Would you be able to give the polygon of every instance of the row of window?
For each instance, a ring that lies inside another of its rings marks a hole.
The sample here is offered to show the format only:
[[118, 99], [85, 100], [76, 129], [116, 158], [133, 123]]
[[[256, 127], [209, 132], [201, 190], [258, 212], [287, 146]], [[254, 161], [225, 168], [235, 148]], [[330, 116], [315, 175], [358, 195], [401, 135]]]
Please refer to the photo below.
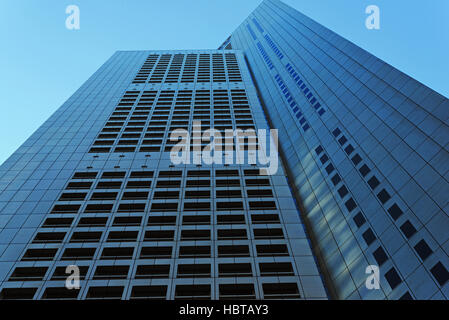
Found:
[[[92, 280], [109, 279], [145, 279], [168, 278], [210, 278], [212, 274], [211, 270], [213, 266], [209, 263], [200, 263], [188, 264], [178, 263], [176, 269], [176, 274], [171, 274], [171, 264], [138, 264], [135, 271], [130, 276], [130, 265], [98, 265], [91, 277]], [[217, 263], [217, 277], [254, 277], [253, 267], [251, 262], [243, 263]], [[282, 277], [295, 275], [293, 267], [290, 262], [262, 262], [257, 264], [259, 268], [257, 276], [268, 277]], [[7, 281], [43, 281], [48, 271], [49, 267], [45, 266], [37, 267], [16, 267]], [[56, 268], [50, 280], [64, 280], [68, 277], [65, 271], [66, 267], [61, 266]], [[89, 266], [79, 266], [80, 279], [85, 281]]]
[[[297, 299], [301, 297], [298, 288], [297, 283], [262, 283], [263, 294], [265, 299]], [[253, 282], [246, 284], [218, 284], [219, 299], [256, 299], [256, 295]], [[175, 299], [211, 299], [211, 284], [194, 284], [190, 285], [184, 284], [177, 284], [175, 288]], [[131, 290], [130, 299], [154, 299], [165, 300], [167, 297], [167, 285], [152, 285], [146, 286], [138, 285], [134, 285]], [[85, 299], [122, 299], [124, 291], [124, 286], [97, 286], [91, 285], [88, 290]], [[64, 287], [47, 287], [41, 298], [42, 299], [76, 299], [79, 295], [80, 289], [69, 290]], [[33, 299], [38, 288], [4, 288], [0, 293], [0, 299]]]
[[300, 88], [301, 92], [303, 92], [303, 93], [308, 101], [318, 113], [321, 117], [325, 112], [326, 111], [323, 106], [321, 108], [321, 103], [317, 101], [317, 99], [310, 90], [295, 70], [290, 64], [291, 63], [287, 63], [286, 67], [289, 73]]
[[306, 132], [310, 127], [310, 126], [298, 105], [294, 99], [288, 88], [284, 83], [284, 82], [278, 73], [275, 77], [275, 79], [282, 92], [287, 100], [287, 102], [298, 120], [300, 125], [301, 125], [304, 132]]
[[[363, 178], [365, 179], [373, 192], [380, 186], [380, 182], [374, 174], [369, 179], [368, 177], [371, 170], [367, 165], [362, 162], [362, 157], [357, 153], [354, 154], [355, 149], [349, 142], [345, 148], [345, 146], [348, 140], [338, 127], [332, 132], [332, 133], [335, 138], [348, 156], [356, 168], [361, 164], [358, 170]], [[433, 252], [424, 239], [422, 239], [413, 247], [421, 259], [425, 261]], [[406, 220], [400, 227], [400, 229], [408, 240], [417, 233], [417, 230], [410, 220]], [[434, 269], [439, 271], [438, 275], [431, 272], [437, 280], [440, 285], [444, 285], [449, 279], [449, 273], [441, 263], [441, 267]], [[397, 203], [393, 203], [387, 210], [392, 219], [395, 221], [404, 213]], [[387, 201], [391, 199], [390, 193], [384, 188], [376, 193], [378, 199], [382, 205], [385, 205]], [[382, 248], [378, 248], [374, 253], [375, 258], [379, 265], [383, 264], [388, 259]], [[374, 233], [369, 228], [364, 235], [364, 237], [368, 245], [372, 243], [375, 239]], [[358, 221], [360, 224], [363, 220], [359, 217]]]
[[[134, 257], [135, 247], [104, 247], [98, 259], [106, 260], [149, 259], [171, 259], [173, 256], [173, 247], [166, 244], [154, 246], [143, 246], [138, 256]], [[65, 248], [59, 260], [93, 260], [97, 251], [96, 247], [83, 246], [85, 247], [78, 247]], [[25, 252], [20, 261], [52, 261], [56, 256], [59, 248], [28, 248]], [[259, 244], [255, 243], [257, 257], [274, 257], [289, 256], [288, 248], [286, 244]], [[177, 258], [211, 258], [211, 247], [207, 245], [185, 246], [181, 245], [178, 253]], [[217, 257], [250, 257], [250, 248], [248, 245], [240, 244], [238, 245], [217, 245]], [[186, 242], [193, 232], [203, 230], [184, 230], [186, 233]], [[232, 232], [232, 230], [227, 231]]]

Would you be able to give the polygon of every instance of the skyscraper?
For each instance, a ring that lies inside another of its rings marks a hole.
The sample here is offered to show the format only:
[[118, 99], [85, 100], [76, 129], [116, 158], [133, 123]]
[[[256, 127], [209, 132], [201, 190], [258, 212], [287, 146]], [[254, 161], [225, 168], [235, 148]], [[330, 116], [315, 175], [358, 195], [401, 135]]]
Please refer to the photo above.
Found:
[[[245, 155], [258, 151], [255, 143], [246, 138], [240, 145], [224, 135], [226, 130], [269, 129], [242, 53], [237, 51], [206, 50], [202, 51], [139, 51], [117, 52], [1, 166], [0, 298], [5, 299], [205, 299], [247, 298], [327, 299], [327, 295], [282, 166], [272, 174], [259, 175], [259, 164], [246, 161], [208, 164], [192, 160], [174, 164], [170, 151], [180, 142], [169, 138], [172, 131], [185, 129], [190, 135], [184, 142], [188, 151], [205, 150], [209, 144], [194, 135], [212, 128], [223, 134], [224, 158], [229, 154], [237, 156], [239, 149]], [[79, 289], [73, 280], [79, 271]]]
[[[265, 0], [217, 50], [118, 51], [0, 167], [0, 299], [416, 299], [447, 299], [449, 295], [449, 225], [447, 195], [449, 191], [449, 100], [279, 1]], [[279, 158], [260, 159], [277, 149], [267, 129], [278, 129]], [[175, 157], [174, 149], [183, 151], [187, 156]]]
[[[314, 250], [318, 257], [331, 295], [340, 299], [447, 299], [449, 295], [449, 219], [448, 215], [449, 173], [449, 100], [278, 0], [265, 0], [232, 34], [219, 48], [243, 50], [271, 125], [279, 130], [280, 146], [290, 180], [295, 184], [294, 192], [301, 205], [304, 220], [313, 238]], [[369, 290], [365, 285], [366, 269], [370, 265], [380, 267], [380, 290]]]

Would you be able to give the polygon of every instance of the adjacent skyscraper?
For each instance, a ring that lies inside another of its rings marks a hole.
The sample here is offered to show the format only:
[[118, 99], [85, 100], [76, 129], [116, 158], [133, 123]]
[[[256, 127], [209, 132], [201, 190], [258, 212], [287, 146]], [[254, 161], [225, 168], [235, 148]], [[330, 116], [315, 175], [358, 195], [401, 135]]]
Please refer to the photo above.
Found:
[[[314, 248], [326, 277], [330, 295], [340, 299], [447, 299], [449, 295], [449, 219], [448, 215], [449, 173], [449, 100], [307, 17], [277, 0], [265, 0], [219, 48], [243, 50], [267, 115], [273, 127], [279, 129], [279, 140], [289, 176], [295, 187], [295, 194], [302, 206], [303, 217], [313, 237]], [[367, 278], [366, 268], [371, 265], [380, 267], [380, 290], [370, 290], [364, 285]]]

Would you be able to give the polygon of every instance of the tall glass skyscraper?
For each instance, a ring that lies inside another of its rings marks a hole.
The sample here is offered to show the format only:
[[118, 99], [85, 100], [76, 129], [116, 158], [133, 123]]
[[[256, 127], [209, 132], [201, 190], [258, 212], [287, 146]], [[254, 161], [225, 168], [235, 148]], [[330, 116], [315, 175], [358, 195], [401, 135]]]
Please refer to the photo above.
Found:
[[[448, 204], [449, 184], [449, 100], [278, 0], [265, 0], [219, 48], [243, 50], [271, 125], [279, 130], [280, 147], [295, 194], [302, 207], [303, 218], [313, 238], [314, 250], [318, 257], [331, 295], [340, 299], [447, 299], [449, 295], [449, 208]], [[380, 290], [369, 290], [365, 285], [366, 269], [368, 265], [380, 266]]]
[[[249, 131], [269, 128], [242, 53], [235, 51], [209, 50], [205, 51], [139, 51], [117, 52], [1, 166], [0, 298], [5, 299], [210, 299], [243, 298], [326, 299], [327, 295], [282, 165], [272, 174], [260, 175], [259, 165], [247, 161], [206, 164], [202, 161], [174, 164], [169, 153], [178, 142], [170, 139], [171, 131], [183, 129], [193, 134], [183, 142], [193, 151], [207, 148], [208, 142], [194, 136], [212, 127], [224, 136], [226, 131], [238, 129]], [[248, 138], [238, 145], [231, 136], [222, 142], [225, 152], [237, 155], [240, 149], [246, 155], [257, 150], [257, 145]], [[80, 274], [79, 288], [66, 289], [66, 281], [74, 267], [66, 267], [75, 265]], [[202, 121], [199, 129], [196, 121]]]
[[[449, 100], [279, 1], [265, 0], [217, 50], [143, 51], [118, 51], [0, 167], [0, 299], [401, 299], [447, 299], [449, 295], [449, 219], [448, 215], [449, 173]], [[275, 147], [262, 132], [271, 128], [278, 129], [280, 159], [274, 172], [267, 171], [267, 162], [250, 162], [250, 157], [270, 154]], [[211, 139], [225, 150], [213, 163], [206, 161]], [[181, 145], [194, 156], [175, 163], [172, 151]], [[379, 285], [367, 286], [367, 279], [379, 268]], [[175, 132], [189, 133], [184, 138], [171, 136]], [[208, 140], [207, 129], [216, 130]], [[247, 138], [234, 135], [243, 130]], [[196, 161], [202, 150], [203, 161]]]

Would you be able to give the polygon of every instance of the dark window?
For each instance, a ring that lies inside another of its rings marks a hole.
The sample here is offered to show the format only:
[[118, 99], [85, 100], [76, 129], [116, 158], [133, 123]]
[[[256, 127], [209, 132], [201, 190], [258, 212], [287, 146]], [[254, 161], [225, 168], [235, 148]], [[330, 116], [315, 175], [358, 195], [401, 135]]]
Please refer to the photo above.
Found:
[[35, 296], [34, 295], [37, 290], [37, 288], [4, 288], [0, 293], [0, 300], [10, 300], [27, 299], [31, 299]]
[[342, 146], [347, 142], [347, 138], [343, 135], [342, 137], [338, 139], [339, 144]]
[[151, 286], [133, 286], [131, 293], [131, 299], [152, 299], [165, 300], [166, 298], [167, 286], [165, 285], [156, 286], [158, 285], [153, 285]]
[[407, 291], [406, 293], [399, 298], [399, 300], [413, 300], [413, 298], [409, 292]]
[[344, 185], [338, 189], [338, 192], [341, 198], [342, 198], [350, 192], [348, 190]]
[[209, 264], [179, 264], [178, 267], [177, 274], [177, 278], [187, 278], [210, 277], [211, 273], [211, 265]]
[[79, 289], [70, 289], [70, 290], [65, 287], [47, 287], [42, 297], [42, 299], [75, 299], [77, 298], [80, 291]]
[[337, 128], [331, 133], [336, 137], [341, 134], [341, 130], [338, 128]]
[[391, 288], [394, 289], [402, 282], [399, 275], [395, 269], [393, 268], [392, 268], [387, 272], [385, 273], [385, 277]]
[[366, 219], [364, 217], [361, 212], [360, 212], [356, 214], [353, 219], [356, 225], [360, 228], [366, 221]]
[[264, 298], [267, 299], [292, 298], [300, 298], [300, 296], [298, 288], [296, 283], [264, 283], [262, 285], [264, 293]]
[[389, 193], [384, 189], [382, 189], [377, 195], [377, 196], [382, 203], [383, 204], [385, 204], [391, 197]]
[[356, 208], [357, 206], [355, 202], [351, 197], [350, 199], [345, 202], [345, 205], [348, 211], [350, 212]]
[[209, 284], [199, 285], [201, 284], [195, 285], [179, 285], [179, 283], [176, 287], [175, 292], [175, 299], [210, 299], [211, 292], [211, 288]]
[[388, 210], [389, 213], [394, 220], [397, 220], [403, 213], [403, 212], [396, 203], [392, 205]]
[[141, 259], [156, 259], [171, 258], [172, 254], [172, 247], [162, 247], [156, 246], [158, 247], [143, 247], [141, 251], [140, 258]]
[[332, 182], [335, 187], [341, 180], [341, 177], [337, 174], [335, 174], [331, 179]]
[[371, 171], [369, 167], [365, 164], [361, 166], [359, 170], [363, 177], [364, 177]]
[[443, 286], [449, 279], [449, 273], [448, 271], [441, 262], [439, 262], [433, 266], [430, 271], [441, 286]]
[[351, 160], [354, 164], [355, 165], [359, 164], [362, 160], [362, 159], [358, 153], [354, 155]]
[[334, 171], [334, 167], [331, 162], [325, 169], [327, 173], [328, 174], [332, 173]]
[[319, 155], [322, 151], [323, 153], [323, 148], [321, 145], [319, 146], [315, 149], [316, 154]]
[[366, 230], [362, 235], [364, 239], [368, 246], [375, 241], [376, 238], [371, 228], [370, 228]]
[[249, 255], [249, 247], [246, 245], [219, 245], [218, 248], [218, 256], [221, 257], [248, 257]]
[[408, 220], [402, 224], [400, 228], [404, 234], [408, 239], [412, 237], [417, 231], [415, 227], [414, 228], [413, 224]]
[[42, 281], [48, 269], [48, 267], [17, 267], [11, 275], [8, 281]]
[[252, 274], [252, 270], [251, 263], [222, 263], [218, 265], [219, 276], [222, 277], [250, 277], [254, 274]]
[[373, 253], [373, 255], [375, 259], [379, 266], [383, 265], [382, 264], [388, 260], [388, 258], [385, 252], [382, 247], [378, 247]]
[[324, 155], [320, 157], [320, 160], [322, 164], [326, 163], [329, 159], [329, 158], [325, 153]]
[[219, 298], [222, 299], [255, 299], [254, 285], [252, 284], [220, 284], [219, 287]]
[[95, 273], [93, 276], [93, 279], [126, 279], [128, 274], [129, 268], [130, 267], [126, 265], [102, 266], [101, 265], [96, 268]]
[[349, 155], [354, 151], [354, 147], [350, 144], [343, 150], [345, 151], [347, 155]]
[[291, 263], [289, 262], [268, 262], [266, 263], [259, 263], [259, 267], [261, 275], [262, 276], [294, 276], [294, 271]]
[[428, 245], [425, 240], [420, 240], [414, 247], [414, 248], [417, 252], [423, 261], [430, 256], [433, 252], [432, 250]]
[[139, 265], [136, 270], [136, 273], [135, 278], [138, 279], [142, 279], [163, 278], [167, 278], [169, 277], [170, 269], [170, 265], [155, 264], [153, 265]]
[[121, 299], [124, 288], [123, 286], [105, 286], [103, 287], [90, 287], [86, 296], [86, 299]]

